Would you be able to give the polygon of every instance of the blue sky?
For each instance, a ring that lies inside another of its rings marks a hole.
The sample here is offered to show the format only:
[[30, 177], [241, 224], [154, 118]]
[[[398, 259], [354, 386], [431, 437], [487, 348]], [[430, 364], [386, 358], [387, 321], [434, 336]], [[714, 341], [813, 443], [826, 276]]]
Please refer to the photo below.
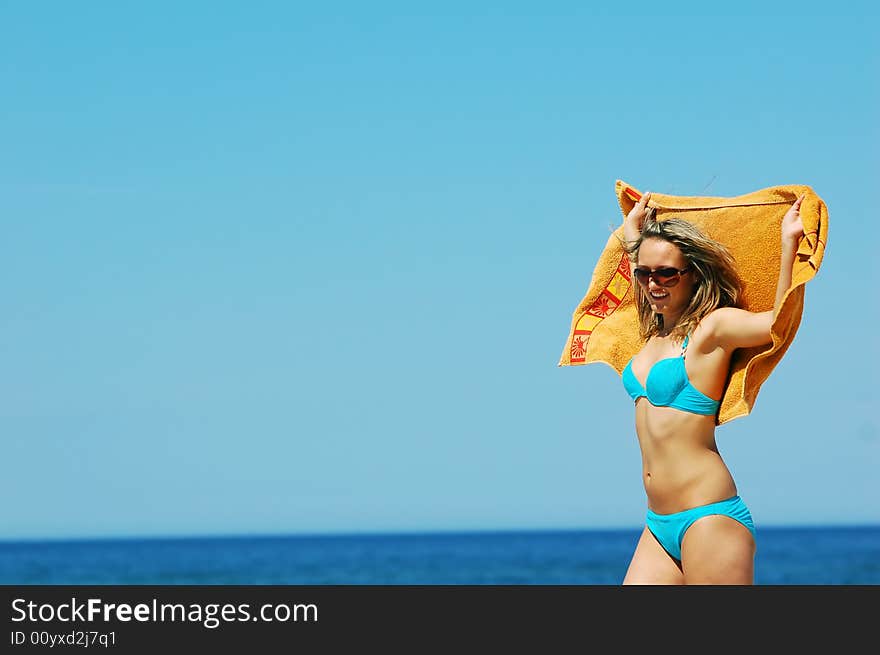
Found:
[[607, 366], [556, 367], [572, 316], [610, 231], [622, 220], [613, 189], [618, 177], [643, 190], [684, 195], [736, 195], [779, 184], [809, 184], [829, 205], [829, 241], [822, 268], [809, 285], [797, 339], [762, 389], [751, 415], [719, 427], [718, 444], [758, 525], [880, 523], [875, 251], [880, 52], [869, 11], [849, 4], [819, 14], [759, 2], [716, 16], [706, 2], [663, 12], [654, 3], [628, 3], [630, 14], [594, 11], [587, 3], [335, 3], [323, 9], [292, 3], [120, 3], [0, 4], [0, 291], [0, 495], [0, 538], [637, 527], [646, 509], [631, 403], [616, 374]]

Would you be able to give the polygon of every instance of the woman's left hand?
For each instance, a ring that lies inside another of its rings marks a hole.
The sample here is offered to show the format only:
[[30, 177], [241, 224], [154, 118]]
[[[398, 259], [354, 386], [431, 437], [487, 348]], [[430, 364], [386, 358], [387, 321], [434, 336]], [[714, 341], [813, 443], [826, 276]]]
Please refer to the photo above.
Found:
[[804, 233], [804, 228], [799, 212], [802, 201], [806, 194], [802, 194], [793, 204], [786, 213], [783, 218], [781, 224], [781, 237], [783, 243], [796, 246]]

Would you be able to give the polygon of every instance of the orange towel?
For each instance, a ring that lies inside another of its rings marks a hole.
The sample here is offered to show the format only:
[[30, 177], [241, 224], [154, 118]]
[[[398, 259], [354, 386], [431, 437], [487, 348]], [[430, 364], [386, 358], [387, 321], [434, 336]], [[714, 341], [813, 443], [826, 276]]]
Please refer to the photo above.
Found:
[[[771, 310], [775, 299], [781, 253], [780, 222], [787, 210], [801, 194], [806, 194], [799, 209], [804, 229], [793, 268], [792, 281], [772, 325], [772, 344], [734, 351], [730, 374], [716, 419], [717, 425], [748, 414], [753, 406], [761, 386], [781, 359], [795, 337], [803, 312], [805, 285], [819, 270], [827, 242], [828, 214], [825, 202], [807, 185], [785, 185], [766, 188], [736, 197], [709, 197], [675, 196], [652, 192], [649, 207], [656, 207], [657, 220], [677, 216], [691, 221], [708, 236], [724, 244], [735, 258], [745, 287], [739, 307], [756, 312]], [[643, 345], [638, 332], [638, 321], [627, 256], [617, 238], [623, 238], [622, 223], [610, 237], [596, 265], [586, 294], [574, 311], [568, 337], [558, 366], [570, 366], [601, 362], [608, 364], [620, 374], [629, 360]], [[626, 216], [641, 196], [641, 191], [618, 179], [615, 186], [622, 215]]]

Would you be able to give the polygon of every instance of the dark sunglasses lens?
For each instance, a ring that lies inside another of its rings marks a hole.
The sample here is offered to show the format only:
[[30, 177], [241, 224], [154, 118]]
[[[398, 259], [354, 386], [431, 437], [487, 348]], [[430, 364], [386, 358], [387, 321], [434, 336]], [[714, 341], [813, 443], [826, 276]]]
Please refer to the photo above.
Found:
[[664, 286], [672, 286], [678, 282], [679, 274], [678, 270], [673, 268], [664, 268], [654, 272], [653, 276], [659, 285]]

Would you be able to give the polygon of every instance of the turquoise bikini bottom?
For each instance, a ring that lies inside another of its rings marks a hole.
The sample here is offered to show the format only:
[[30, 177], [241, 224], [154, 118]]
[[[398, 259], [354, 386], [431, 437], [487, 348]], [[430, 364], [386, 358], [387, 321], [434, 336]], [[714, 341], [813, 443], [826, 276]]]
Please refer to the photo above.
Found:
[[725, 500], [700, 506], [670, 514], [658, 514], [649, 509], [647, 511], [646, 526], [664, 549], [676, 560], [681, 560], [681, 546], [684, 535], [687, 530], [697, 519], [709, 515], [724, 515], [733, 518], [749, 529], [754, 537], [755, 530], [751, 514], [742, 499], [738, 495]]

